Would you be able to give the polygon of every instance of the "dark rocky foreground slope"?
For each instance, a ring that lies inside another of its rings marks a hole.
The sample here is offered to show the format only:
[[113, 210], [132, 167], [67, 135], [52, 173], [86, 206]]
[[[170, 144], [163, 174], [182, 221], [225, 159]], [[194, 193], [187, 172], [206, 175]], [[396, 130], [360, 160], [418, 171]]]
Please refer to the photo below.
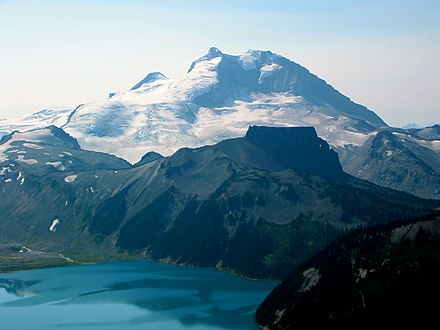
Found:
[[51, 130], [33, 131], [35, 135], [12, 139], [1, 145], [3, 154], [9, 158], [2, 163], [0, 233], [2, 241], [22, 244], [36, 250], [58, 252], [74, 260], [95, 260], [103, 258], [145, 257], [177, 263], [186, 263], [201, 266], [215, 266], [253, 277], [268, 278], [284, 278], [302, 262], [350, 229], [426, 214], [439, 205], [438, 201], [425, 200], [359, 180], [343, 172], [336, 154], [325, 141], [319, 138], [313, 128], [283, 128], [251, 127], [245, 137], [227, 140], [214, 145], [195, 149], [181, 149], [171, 156], [157, 158], [134, 167], [115, 157], [72, 148], [72, 144], [60, 144]]
[[265, 329], [288, 329], [315, 328], [321, 327], [346, 329], [397, 328], [428, 328], [437, 323], [437, 300], [440, 293], [439, 277], [440, 273], [440, 212], [430, 216], [415, 220], [375, 226], [350, 233], [331, 244], [323, 251], [304, 263], [290, 276], [271, 292], [259, 307], [256, 317], [259, 324]]

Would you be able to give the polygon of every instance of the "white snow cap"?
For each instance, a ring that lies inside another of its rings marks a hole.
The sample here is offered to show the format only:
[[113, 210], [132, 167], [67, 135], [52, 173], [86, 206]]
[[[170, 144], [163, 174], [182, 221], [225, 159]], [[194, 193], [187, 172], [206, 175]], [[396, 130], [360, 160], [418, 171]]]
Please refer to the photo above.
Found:
[[[251, 50], [237, 55], [227, 54], [212, 46], [207, 53], [192, 63], [189, 72], [180, 77], [168, 79], [160, 72], [151, 72], [129, 91], [116, 93], [113, 97], [80, 105], [71, 109], [46, 110], [25, 118], [0, 122], [0, 132], [19, 128], [25, 130], [55, 121], [85, 149], [113, 154], [123, 158], [134, 164], [147, 152], [154, 151], [166, 156], [183, 147], [194, 148], [245, 135], [249, 125], [272, 126], [314, 126], [319, 136], [328, 141], [333, 148], [362, 145], [374, 131], [364, 132], [350, 129], [357, 126], [360, 117], [351, 115], [353, 108], [365, 113], [366, 120], [375, 119], [375, 125], [381, 126], [380, 120], [363, 108], [350, 103], [346, 110], [338, 108], [339, 101], [330, 101], [341, 97], [339, 93], [305, 69], [284, 57], [266, 50]], [[18, 147], [13, 143], [19, 134], [14, 134], [12, 138], [0, 146], [0, 162], [9, 162], [11, 158], [21, 163], [36, 164], [37, 160], [28, 159], [25, 155], [17, 155]], [[48, 139], [48, 133], [40, 137], [35, 130], [30, 137], [20, 133], [20, 141], [25, 140], [27, 151], [31, 154], [31, 149]], [[54, 158], [43, 161], [55, 166], [61, 165], [62, 158], [57, 159], [56, 155], [71, 156], [65, 152], [50, 152]], [[307, 86], [315, 84], [324, 90], [304, 93], [297, 92], [308, 88], [293, 88], [299, 83]], [[65, 182], [70, 183], [79, 179], [76, 175], [66, 175]], [[3, 163], [0, 171], [4, 176], [6, 171]], [[72, 159], [68, 159], [63, 165], [72, 163]], [[440, 148], [431, 143], [431, 148]]]

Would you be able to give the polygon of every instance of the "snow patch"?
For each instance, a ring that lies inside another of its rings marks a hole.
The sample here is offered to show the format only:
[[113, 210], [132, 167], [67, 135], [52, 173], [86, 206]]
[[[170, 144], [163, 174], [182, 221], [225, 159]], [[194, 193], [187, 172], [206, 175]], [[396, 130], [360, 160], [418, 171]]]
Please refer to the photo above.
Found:
[[16, 180], [17, 181], [21, 182], [18, 184], [22, 185], [23, 184], [25, 179], [22, 172], [19, 172], [18, 176]]
[[12, 180], [13, 179], [9, 178], [4, 181], [7, 183], [12, 182]]
[[275, 63], [271, 63], [273, 64], [263, 66], [260, 70], [260, 74], [259, 81], [260, 83], [265, 79], [271, 76], [275, 71], [280, 69], [281, 67], [281, 66]]
[[281, 68], [281, 66], [275, 63], [273, 63], [269, 65], [263, 65], [265, 66], [261, 67], [260, 71], [263, 72], [273, 71]]
[[68, 175], [70, 176], [66, 176], [64, 179], [65, 182], [69, 183], [74, 182], [77, 177], [77, 175]]
[[243, 69], [247, 71], [250, 70], [255, 69], [257, 68], [256, 64], [257, 60], [253, 54], [249, 52], [246, 53], [241, 55], [239, 55], [239, 63]]
[[41, 146], [33, 143], [23, 143], [23, 146], [28, 148], [35, 149], [43, 149], [45, 148]]
[[61, 222], [57, 219], [54, 219], [49, 229], [50, 231], [55, 232], [56, 230], [57, 225]]
[[34, 159], [24, 159], [24, 156], [23, 155], [19, 155], [17, 158], [17, 161], [31, 165], [33, 164], [37, 164], [38, 162], [38, 160]]
[[2, 167], [2, 169], [0, 171], [0, 175], [4, 175], [8, 172], [12, 172], [12, 170], [8, 167]]
[[49, 165], [50, 165], [54, 167], [58, 170], [63, 171], [65, 170], [65, 167], [63, 163], [59, 161], [54, 161], [56, 162], [47, 162], [44, 164]]
[[388, 156], [388, 157], [392, 155], [393, 153], [393, 151], [391, 150], [387, 150], [386, 152], [386, 156]]
[[2, 153], [0, 153], [0, 162], [5, 162], [9, 161], [9, 158], [7, 157], [8, 156]]

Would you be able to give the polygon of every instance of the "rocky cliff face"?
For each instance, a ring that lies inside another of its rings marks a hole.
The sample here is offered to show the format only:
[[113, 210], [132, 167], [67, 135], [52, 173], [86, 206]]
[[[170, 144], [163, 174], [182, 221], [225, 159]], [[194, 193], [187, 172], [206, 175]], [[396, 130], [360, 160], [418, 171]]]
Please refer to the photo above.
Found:
[[287, 168], [292, 168], [327, 177], [337, 178], [344, 175], [336, 152], [330, 149], [328, 143], [317, 136], [316, 132], [313, 127], [278, 128], [274, 127], [265, 127], [251, 126], [246, 134], [245, 139], [259, 147]]

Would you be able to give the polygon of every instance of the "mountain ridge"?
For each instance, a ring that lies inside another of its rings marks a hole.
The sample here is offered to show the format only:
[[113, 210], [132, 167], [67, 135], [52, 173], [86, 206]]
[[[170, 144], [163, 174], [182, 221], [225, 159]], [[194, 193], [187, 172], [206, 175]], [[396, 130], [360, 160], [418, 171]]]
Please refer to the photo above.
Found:
[[[217, 144], [193, 149], [183, 148], [166, 158], [155, 154], [143, 164], [132, 166], [113, 156], [39, 143], [41, 132], [11, 145], [0, 145], [7, 157], [2, 164], [0, 186], [0, 207], [3, 215], [0, 219], [1, 238], [4, 242], [17, 243], [39, 251], [56, 252], [76, 261], [94, 261], [109, 258], [143, 258], [219, 268], [258, 278], [282, 278], [304, 260], [346, 231], [354, 228], [428, 213], [440, 204], [374, 185], [343, 173], [336, 153], [325, 145], [313, 128], [291, 128], [253, 127], [247, 136], [222, 141]], [[322, 159], [310, 173], [303, 165], [304, 160]], [[281, 148], [271, 148], [272, 144], [293, 145], [286, 152]], [[309, 150], [303, 155], [294, 150]]]

